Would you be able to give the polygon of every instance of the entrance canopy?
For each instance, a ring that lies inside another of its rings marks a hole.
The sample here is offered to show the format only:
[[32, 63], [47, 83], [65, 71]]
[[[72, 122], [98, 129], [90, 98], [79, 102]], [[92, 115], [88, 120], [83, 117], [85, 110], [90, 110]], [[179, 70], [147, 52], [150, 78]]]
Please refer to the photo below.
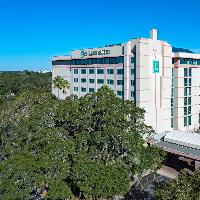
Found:
[[200, 134], [192, 132], [175, 131], [171, 132], [170, 132], [165, 135], [167, 136], [164, 136], [164, 141], [167, 142], [180, 145], [182, 146], [189, 147], [196, 149], [199, 149], [200, 151]]

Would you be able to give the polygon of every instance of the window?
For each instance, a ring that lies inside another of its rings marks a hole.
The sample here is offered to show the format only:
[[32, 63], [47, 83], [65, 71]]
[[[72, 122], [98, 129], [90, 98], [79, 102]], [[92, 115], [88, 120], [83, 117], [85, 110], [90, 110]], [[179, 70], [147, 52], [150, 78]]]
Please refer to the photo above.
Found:
[[87, 59], [81, 59], [81, 65], [87, 65], [89, 60]]
[[78, 78], [74, 78], [74, 82], [78, 82]]
[[188, 109], [188, 113], [190, 116], [191, 112], [191, 106], [189, 106]]
[[81, 69], [81, 74], [86, 74], [86, 69]]
[[131, 63], [135, 63], [135, 57], [131, 57]]
[[188, 105], [191, 105], [191, 97], [189, 97], [188, 100]]
[[187, 106], [187, 97], [184, 97], [184, 106]]
[[52, 65], [72, 65], [72, 60], [54, 60], [56, 61], [52, 61]]
[[174, 95], [174, 88], [171, 88], [171, 97], [175, 96]]
[[92, 58], [92, 64], [97, 64], [97, 58]]
[[197, 60], [197, 65], [200, 65], [200, 60]]
[[107, 69], [107, 74], [114, 74], [114, 70], [112, 69]]
[[93, 69], [89, 69], [89, 74], [94, 74], [95, 72], [95, 70]]
[[55, 65], [84, 65], [101, 64], [115, 64], [124, 63], [124, 57], [122, 56], [118, 56], [120, 57], [115, 57], [99, 58], [95, 58], [81, 59], [65, 60], [60, 60], [52, 61], [52, 64]]
[[133, 80], [131, 80], [131, 86], [134, 86], [135, 85], [135, 81]]
[[109, 63], [112, 64], [117, 64], [117, 58], [115, 56], [114, 58], [110, 58]]
[[74, 91], [78, 91], [78, 87], [74, 87]]
[[171, 108], [171, 117], [173, 117], [173, 108]]
[[174, 125], [173, 124], [173, 118], [171, 118], [171, 127], [172, 129]]
[[131, 75], [135, 74], [134, 73], [134, 68], [131, 68]]
[[124, 84], [124, 80], [117, 80], [117, 85], [123, 85]]
[[113, 85], [114, 84], [114, 80], [110, 79], [108, 79], [107, 82], [108, 85]]
[[189, 59], [189, 64], [192, 65], [196, 65], [196, 60], [194, 59]]
[[104, 74], [104, 69], [97, 69], [97, 74]]
[[184, 117], [184, 126], [187, 126], [187, 117]]
[[187, 77], [188, 75], [188, 68], [184, 68], [184, 77]]
[[189, 87], [189, 96], [191, 96], [191, 87]]
[[102, 64], [109, 64], [109, 58], [103, 58], [103, 60]]
[[185, 87], [184, 90], [184, 96], [187, 96], [187, 87]]
[[124, 57], [122, 56], [118, 57], [117, 58], [117, 63], [119, 64], [120, 63], [124, 63]]
[[81, 78], [81, 83], [86, 83], [86, 78]]
[[192, 74], [192, 68], [189, 68], [189, 75], [191, 78]]
[[172, 78], [172, 87], [174, 87], [174, 78]]
[[187, 78], [184, 78], [184, 86], [187, 86]]
[[184, 115], [187, 115], [187, 107], [184, 107]]
[[88, 65], [92, 65], [93, 63], [92, 64], [92, 59], [90, 57], [88, 60]]
[[188, 125], [191, 125], [191, 116], [188, 116]]
[[131, 91], [131, 97], [135, 97], [135, 92], [133, 91]]
[[86, 88], [85, 87], [81, 87], [81, 92], [86, 92]]
[[180, 60], [180, 64], [188, 64], [188, 59], [184, 58], [181, 58]]
[[96, 64], [102, 64], [103, 60], [102, 58], [97, 58], [97, 63], [93, 63]]
[[78, 74], [78, 69], [74, 69], [74, 74]]
[[81, 59], [75, 59], [74, 61], [73, 59], [73, 64], [77, 65], [81, 65]]
[[189, 78], [189, 86], [191, 86], [191, 78]]
[[97, 79], [97, 83], [100, 84], [104, 84], [104, 79]]
[[94, 88], [89, 88], [89, 92], [92, 93], [95, 91]]
[[89, 83], [93, 84], [95, 81], [94, 79], [89, 79]]
[[171, 107], [173, 107], [173, 102], [174, 104], [173, 99], [173, 98], [171, 98]]
[[117, 69], [117, 74], [120, 75], [124, 74], [124, 70], [122, 69]]
[[119, 96], [123, 96], [124, 92], [122, 91], [117, 91], [117, 95]]
[[174, 77], [174, 68], [172, 68], [172, 77]]

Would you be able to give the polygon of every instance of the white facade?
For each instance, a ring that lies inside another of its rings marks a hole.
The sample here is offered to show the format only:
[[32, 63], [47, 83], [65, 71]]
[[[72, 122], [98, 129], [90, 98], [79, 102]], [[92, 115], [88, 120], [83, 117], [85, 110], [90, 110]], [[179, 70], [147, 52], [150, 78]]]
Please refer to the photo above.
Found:
[[[79, 98], [89, 92], [94, 92], [103, 85], [109, 85], [116, 95], [126, 100], [128, 99], [136, 102], [136, 106], [144, 108], [146, 112], [145, 119], [146, 123], [154, 128], [156, 132], [170, 131], [174, 129], [179, 130], [195, 129], [199, 126], [200, 74], [200, 55], [189, 53], [173, 53], [171, 45], [166, 42], [157, 39], [157, 29], [151, 30], [150, 38], [139, 38], [131, 40], [124, 44], [118, 45], [114, 45], [101, 48], [97, 48], [72, 51], [71, 56], [59, 56], [53, 58], [53, 64], [52, 79], [59, 75], [70, 82], [70, 88], [65, 95], [61, 90], [59, 94], [60, 99], [75, 93]], [[186, 90], [184, 84], [184, 68], [188, 69], [187, 102], [184, 106], [184, 91]], [[182, 64], [184, 58], [188, 60], [187, 64]], [[58, 91], [53, 89], [53, 94], [58, 95]], [[192, 74], [190, 69], [188, 68], [192, 68]], [[190, 72], [191, 77], [188, 76]]]

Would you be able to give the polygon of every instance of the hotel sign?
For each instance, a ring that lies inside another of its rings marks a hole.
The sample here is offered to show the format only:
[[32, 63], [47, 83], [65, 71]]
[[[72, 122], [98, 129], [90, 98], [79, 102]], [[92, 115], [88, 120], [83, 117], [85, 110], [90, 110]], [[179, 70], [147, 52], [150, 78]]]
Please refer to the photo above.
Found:
[[154, 60], [153, 63], [153, 73], [159, 73], [159, 61]]
[[111, 53], [110, 50], [106, 50], [104, 49], [102, 50], [97, 50], [87, 51], [81, 50], [80, 52], [81, 58], [88, 56], [94, 56], [101, 55], [99, 56], [104, 55], [109, 55]]

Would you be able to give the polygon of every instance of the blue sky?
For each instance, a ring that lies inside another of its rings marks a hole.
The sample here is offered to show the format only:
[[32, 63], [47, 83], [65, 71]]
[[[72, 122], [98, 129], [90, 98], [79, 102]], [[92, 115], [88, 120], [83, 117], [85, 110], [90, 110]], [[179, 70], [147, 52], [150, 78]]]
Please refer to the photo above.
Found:
[[140, 37], [149, 37], [149, 31], [152, 27], [156, 27], [159, 32], [159, 39], [166, 40], [174, 46], [192, 49], [200, 51], [200, 0], [105, 0], [0, 0], [0, 71], [5, 70], [22, 70], [51, 69], [51, 59], [53, 55], [66, 55], [73, 49], [101, 46], [108, 44], [125, 42], [131, 38]]

